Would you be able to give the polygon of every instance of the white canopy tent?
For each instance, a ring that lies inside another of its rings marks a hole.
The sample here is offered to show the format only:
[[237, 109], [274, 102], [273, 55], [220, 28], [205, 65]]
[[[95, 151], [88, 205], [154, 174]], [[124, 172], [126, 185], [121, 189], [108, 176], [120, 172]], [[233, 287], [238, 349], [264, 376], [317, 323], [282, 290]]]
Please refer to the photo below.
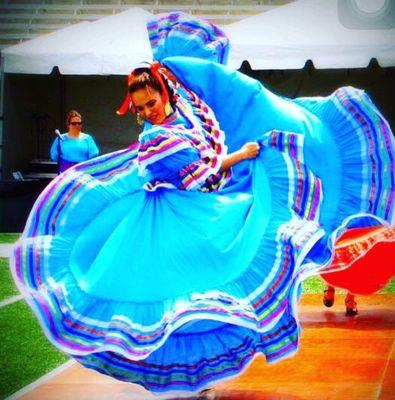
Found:
[[[234, 68], [239, 68], [244, 60], [248, 61], [253, 69], [298, 69], [303, 67], [307, 60], [311, 60], [316, 68], [353, 68], [366, 67], [372, 58], [376, 58], [382, 67], [395, 66], [395, 0], [378, 0], [374, 2], [367, 0], [297, 0], [288, 4], [226, 26], [222, 28], [230, 38], [231, 46], [229, 65]], [[131, 67], [142, 60], [150, 61], [152, 57], [146, 26], [146, 20], [153, 15], [139, 8], [133, 8], [127, 11], [92, 22], [84, 22], [3, 50], [4, 72], [13, 73], [49, 74], [56, 65], [62, 74], [91, 75], [124, 75], [130, 72]], [[381, 4], [384, 11], [370, 12], [357, 11], [353, 17], [377, 22], [366, 28], [348, 24], [345, 14], [347, 4], [355, 4], [362, 1], [375, 3], [377, 8]], [[381, 26], [377, 21], [385, 21], [385, 17], [393, 22], [392, 26]]]
[[[316, 68], [355, 68], [366, 67], [372, 58], [376, 58], [382, 67], [395, 66], [395, 30], [394, 1], [389, 0], [379, 1], [375, 4], [382, 4], [383, 10], [369, 13], [361, 10], [354, 10], [355, 18], [365, 19], [366, 29], [362, 24], [346, 24], [347, 3], [356, 6], [356, 0], [298, 0], [286, 5], [223, 27], [231, 42], [230, 60], [229, 65], [234, 68], [239, 68], [244, 60], [248, 61], [253, 69], [298, 69], [303, 67], [307, 60], [311, 60]], [[381, 19], [386, 23], [390, 18], [393, 23], [391, 29], [391, 24], [369, 24], [369, 19], [376, 22]]]
[[146, 28], [146, 21], [153, 15], [143, 9], [133, 8], [127, 11], [103, 18], [94, 22], [83, 22], [8, 48], [3, 51], [4, 72], [9, 73], [44, 74], [50, 74], [53, 67], [57, 66], [62, 74], [87, 75], [127, 75], [134, 65], [143, 60], [148, 61], [152, 60], [152, 53]]

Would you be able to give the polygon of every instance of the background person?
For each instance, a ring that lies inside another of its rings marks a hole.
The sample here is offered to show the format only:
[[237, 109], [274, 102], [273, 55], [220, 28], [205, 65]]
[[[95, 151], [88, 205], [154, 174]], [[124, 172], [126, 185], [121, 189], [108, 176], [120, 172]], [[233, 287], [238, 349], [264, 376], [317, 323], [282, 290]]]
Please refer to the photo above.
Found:
[[66, 170], [76, 164], [90, 159], [95, 157], [99, 154], [99, 150], [92, 136], [89, 134], [82, 132], [82, 127], [83, 123], [81, 114], [75, 110], [71, 110], [67, 116], [67, 123], [68, 131], [54, 139], [50, 151], [50, 156], [52, 160], [58, 162], [59, 170], [60, 173]]

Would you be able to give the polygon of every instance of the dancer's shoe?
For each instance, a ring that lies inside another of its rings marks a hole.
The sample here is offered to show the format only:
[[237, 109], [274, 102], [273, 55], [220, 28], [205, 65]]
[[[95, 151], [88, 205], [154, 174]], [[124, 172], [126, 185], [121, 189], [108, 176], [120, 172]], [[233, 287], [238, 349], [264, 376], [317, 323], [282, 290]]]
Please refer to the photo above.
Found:
[[345, 299], [346, 311], [346, 315], [349, 316], [354, 316], [358, 314], [357, 304], [355, 300], [355, 296], [353, 294], [349, 293], [347, 293], [347, 295]]
[[199, 393], [198, 400], [215, 400], [216, 398], [216, 396], [214, 388], [208, 388], [203, 390]]
[[335, 288], [331, 286], [328, 285], [324, 291], [323, 300], [323, 304], [327, 307], [332, 307], [334, 303], [335, 297]]

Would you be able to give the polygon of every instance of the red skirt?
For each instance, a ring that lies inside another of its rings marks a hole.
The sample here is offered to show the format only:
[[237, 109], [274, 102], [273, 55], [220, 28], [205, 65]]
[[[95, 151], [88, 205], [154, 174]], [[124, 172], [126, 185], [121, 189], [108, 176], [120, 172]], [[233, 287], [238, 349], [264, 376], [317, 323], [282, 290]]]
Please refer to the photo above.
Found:
[[371, 294], [385, 287], [388, 282], [395, 273], [395, 227], [378, 226], [378, 227], [355, 228], [345, 231], [338, 239], [335, 246], [335, 255], [332, 263], [327, 272], [321, 275], [326, 282], [333, 286], [346, 289], [354, 294]]

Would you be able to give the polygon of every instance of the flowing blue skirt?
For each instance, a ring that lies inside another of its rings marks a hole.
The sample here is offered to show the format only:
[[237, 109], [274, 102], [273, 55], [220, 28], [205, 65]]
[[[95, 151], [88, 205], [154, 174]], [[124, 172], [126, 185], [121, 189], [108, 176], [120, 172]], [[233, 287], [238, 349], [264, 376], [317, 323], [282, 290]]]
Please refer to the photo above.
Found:
[[163, 61], [183, 83], [203, 98], [214, 111], [226, 136], [227, 145], [232, 152], [248, 141], [259, 141], [262, 150], [256, 159], [242, 162], [234, 167], [232, 180], [219, 192], [203, 193], [161, 188], [153, 192], [143, 191], [137, 172], [137, 150], [135, 146], [79, 164], [57, 177], [39, 197], [31, 213], [22, 237], [15, 249], [13, 271], [16, 282], [36, 314], [49, 340], [84, 365], [119, 379], [140, 384], [153, 392], [185, 391], [194, 392], [225, 378], [239, 374], [257, 354], [263, 353], [269, 363], [286, 357], [297, 351], [300, 329], [297, 316], [297, 302], [301, 292], [301, 282], [309, 276], [325, 271], [332, 259], [335, 239], [347, 228], [394, 223], [394, 140], [388, 124], [364, 92], [351, 88], [341, 88], [328, 97], [291, 100], [274, 95], [256, 81], [213, 62], [174, 56]]

